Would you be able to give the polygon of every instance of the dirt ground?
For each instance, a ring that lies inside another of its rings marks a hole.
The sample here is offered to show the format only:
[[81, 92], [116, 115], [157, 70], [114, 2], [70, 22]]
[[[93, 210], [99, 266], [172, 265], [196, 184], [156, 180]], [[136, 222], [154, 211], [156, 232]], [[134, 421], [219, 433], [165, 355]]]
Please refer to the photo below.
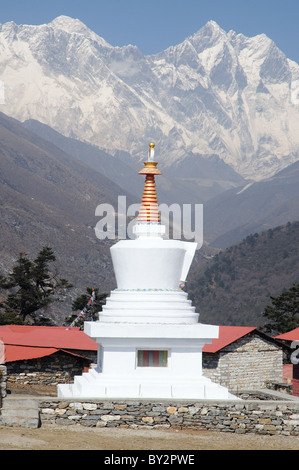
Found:
[[[192, 430], [157, 429], [141, 428], [136, 429], [108, 428], [91, 428], [78, 425], [62, 426], [43, 423], [41, 427], [37, 429], [16, 427], [0, 426], [0, 450], [122, 450], [126, 451], [151, 450], [179, 451], [188, 450], [192, 451], [201, 450], [299, 450], [299, 436], [272, 436], [252, 434], [241, 434], [218, 432], [212, 432]], [[56, 396], [56, 387], [38, 387], [14, 386], [12, 393], [22, 393], [36, 395]]]
[[37, 429], [0, 426], [0, 450], [171, 450], [175, 451], [186, 450], [293, 450], [299, 450], [299, 436], [269, 436], [250, 434], [240, 435], [236, 434], [200, 431], [143, 429], [95, 428], [86, 428], [78, 425], [64, 426], [45, 425]]
[[25, 384], [11, 383], [7, 382], [7, 394], [20, 394], [24, 395], [43, 396], [50, 396], [57, 397], [57, 386], [55, 385], [35, 385]]

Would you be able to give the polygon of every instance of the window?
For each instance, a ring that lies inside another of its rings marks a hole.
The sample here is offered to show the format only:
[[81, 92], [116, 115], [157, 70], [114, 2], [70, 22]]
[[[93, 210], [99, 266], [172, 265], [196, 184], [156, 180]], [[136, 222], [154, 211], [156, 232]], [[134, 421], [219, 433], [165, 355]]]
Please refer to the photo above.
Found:
[[137, 366], [140, 367], [167, 367], [168, 351], [166, 350], [138, 350], [137, 353]]

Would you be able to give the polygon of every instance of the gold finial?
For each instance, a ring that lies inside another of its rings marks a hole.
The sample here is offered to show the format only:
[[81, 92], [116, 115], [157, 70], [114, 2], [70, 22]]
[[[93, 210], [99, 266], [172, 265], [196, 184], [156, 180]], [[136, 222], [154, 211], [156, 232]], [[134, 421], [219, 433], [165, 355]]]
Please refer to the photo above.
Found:
[[147, 175], [148, 174], [161, 175], [161, 173], [156, 167], [158, 163], [154, 161], [154, 151], [155, 143], [153, 142], [152, 141], [149, 145], [149, 151], [148, 158], [146, 162], [144, 162], [144, 168], [138, 173]]
[[151, 142], [149, 145], [149, 150], [148, 161], [154, 161], [154, 149], [155, 145], [154, 142]]

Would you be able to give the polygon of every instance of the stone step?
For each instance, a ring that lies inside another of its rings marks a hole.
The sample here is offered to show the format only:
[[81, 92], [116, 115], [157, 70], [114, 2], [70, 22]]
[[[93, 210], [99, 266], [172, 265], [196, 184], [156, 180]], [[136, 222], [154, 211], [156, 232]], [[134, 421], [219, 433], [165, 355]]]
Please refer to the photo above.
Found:
[[0, 418], [0, 424], [8, 426], [15, 426], [37, 428], [40, 426], [39, 406], [37, 400], [27, 398], [18, 396], [17, 398], [8, 396], [3, 400]]

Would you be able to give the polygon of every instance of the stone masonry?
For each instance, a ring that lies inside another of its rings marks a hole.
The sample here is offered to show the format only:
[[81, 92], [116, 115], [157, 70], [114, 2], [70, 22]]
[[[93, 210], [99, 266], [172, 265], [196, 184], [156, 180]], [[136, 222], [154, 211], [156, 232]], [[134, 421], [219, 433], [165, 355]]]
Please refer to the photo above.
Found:
[[145, 428], [174, 428], [183, 429], [187, 427], [196, 429], [223, 432], [240, 433], [249, 433], [277, 435], [299, 435], [299, 400], [260, 400], [208, 401], [193, 402], [189, 401], [174, 402], [166, 401], [153, 402], [143, 401], [121, 401], [81, 400], [64, 401], [60, 399], [45, 398], [40, 400], [40, 415], [41, 423], [68, 425], [76, 424], [82, 426], [98, 427]]
[[283, 379], [283, 351], [278, 345], [253, 332], [249, 335], [243, 337], [225, 347], [216, 353], [203, 353], [203, 374], [214, 382], [224, 386], [231, 390], [235, 390], [263, 388], [267, 388], [269, 383], [282, 383]]
[[81, 375], [85, 367], [86, 371], [90, 365], [90, 361], [88, 359], [61, 351], [55, 353], [41, 358], [18, 361], [10, 362], [6, 363], [7, 371], [7, 387], [8, 387], [15, 383], [21, 384], [40, 385], [55, 385], [62, 382], [67, 383], [73, 382], [74, 378], [74, 375]]
[[5, 365], [1, 365], [0, 363], [0, 407], [1, 405], [2, 400], [6, 395], [6, 391], [7, 373], [7, 369]]

